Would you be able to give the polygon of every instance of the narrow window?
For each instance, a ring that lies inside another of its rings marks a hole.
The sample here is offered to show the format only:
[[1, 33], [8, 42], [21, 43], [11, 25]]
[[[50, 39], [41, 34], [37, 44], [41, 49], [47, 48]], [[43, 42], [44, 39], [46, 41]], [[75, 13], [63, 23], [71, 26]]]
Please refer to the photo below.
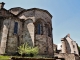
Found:
[[18, 30], [18, 22], [15, 22], [14, 27], [14, 34], [17, 34]]
[[39, 29], [37, 30], [38, 32], [39, 35], [41, 31], [40, 25], [39, 23], [37, 28]]
[[75, 48], [75, 45], [73, 45], [73, 48]]
[[39, 22], [38, 22], [35, 27], [36, 29], [36, 34], [43, 34], [43, 28], [41, 23]]
[[74, 54], [76, 54], [76, 51], [74, 51]]

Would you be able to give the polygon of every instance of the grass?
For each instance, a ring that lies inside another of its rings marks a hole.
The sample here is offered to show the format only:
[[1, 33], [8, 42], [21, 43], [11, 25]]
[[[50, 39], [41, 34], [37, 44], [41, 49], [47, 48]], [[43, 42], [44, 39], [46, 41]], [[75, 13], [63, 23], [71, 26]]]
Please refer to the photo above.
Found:
[[[20, 56], [6, 56], [0, 55], [0, 60], [10, 60], [11, 57], [19, 58], [23, 58]], [[36, 55], [38, 56], [30, 57], [22, 57], [25, 58], [36, 58], [37, 59], [42, 58], [46, 59], [44, 58], [49, 59], [51, 59], [44, 56]]]
[[10, 60], [10, 56], [4, 56], [0, 55], [0, 60]]

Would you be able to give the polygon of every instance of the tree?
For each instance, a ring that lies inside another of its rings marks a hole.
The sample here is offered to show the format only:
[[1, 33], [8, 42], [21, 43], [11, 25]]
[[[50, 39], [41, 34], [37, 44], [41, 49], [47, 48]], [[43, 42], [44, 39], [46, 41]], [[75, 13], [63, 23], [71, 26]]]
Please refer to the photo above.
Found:
[[37, 55], [39, 51], [38, 47], [32, 47], [27, 44], [29, 43], [26, 43], [22, 44], [22, 45], [18, 47], [18, 50], [19, 54], [23, 55], [23, 54], [27, 55], [26, 54], [30, 55], [34, 54], [32, 55]]
[[79, 54], [80, 56], [80, 46], [78, 46]]

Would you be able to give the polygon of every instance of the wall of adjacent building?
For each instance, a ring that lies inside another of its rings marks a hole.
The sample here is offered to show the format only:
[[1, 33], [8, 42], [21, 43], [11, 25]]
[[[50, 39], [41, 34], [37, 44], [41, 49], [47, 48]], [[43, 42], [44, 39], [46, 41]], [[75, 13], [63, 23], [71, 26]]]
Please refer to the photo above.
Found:
[[61, 53], [55, 56], [58, 56], [58, 58], [64, 58], [66, 60], [80, 60], [79, 58], [80, 57], [74, 54], [69, 54], [65, 53]]
[[69, 44], [71, 49], [71, 53], [78, 54], [79, 56], [78, 48], [76, 42], [74, 42], [71, 38], [67, 37], [66, 40], [67, 40]]
[[79, 55], [78, 46], [76, 42], [74, 41], [73, 40], [73, 45], [74, 53], [78, 55]]
[[62, 51], [61, 49], [62, 52], [60, 53], [71, 53], [79, 55], [78, 47], [76, 42], [71, 39], [70, 36], [67, 36], [63, 38], [64, 39], [60, 41], [62, 41]]

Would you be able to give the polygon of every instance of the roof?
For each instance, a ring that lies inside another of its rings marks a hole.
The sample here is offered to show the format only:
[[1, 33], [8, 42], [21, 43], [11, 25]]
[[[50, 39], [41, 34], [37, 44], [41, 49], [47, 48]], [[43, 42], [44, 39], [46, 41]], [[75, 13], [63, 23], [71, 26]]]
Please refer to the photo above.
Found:
[[52, 15], [46, 10], [38, 8], [30, 8], [32, 9], [27, 9], [27, 11], [32, 10], [39, 10], [45, 12], [52, 18]]
[[16, 15], [18, 15], [26, 11], [35, 10], [37, 10], [45, 12], [52, 18], [52, 15], [46, 10], [38, 8], [36, 8], [24, 9], [20, 7], [15, 7], [8, 10], [11, 12], [11, 10], [17, 9], [21, 9], [23, 10]]
[[[17, 15], [23, 11], [24, 9], [20, 7], [15, 7], [10, 9], [9, 8], [9, 12], [10, 12], [15, 15]], [[11, 11], [18, 11], [18, 13], [14, 14], [16, 13]]]

